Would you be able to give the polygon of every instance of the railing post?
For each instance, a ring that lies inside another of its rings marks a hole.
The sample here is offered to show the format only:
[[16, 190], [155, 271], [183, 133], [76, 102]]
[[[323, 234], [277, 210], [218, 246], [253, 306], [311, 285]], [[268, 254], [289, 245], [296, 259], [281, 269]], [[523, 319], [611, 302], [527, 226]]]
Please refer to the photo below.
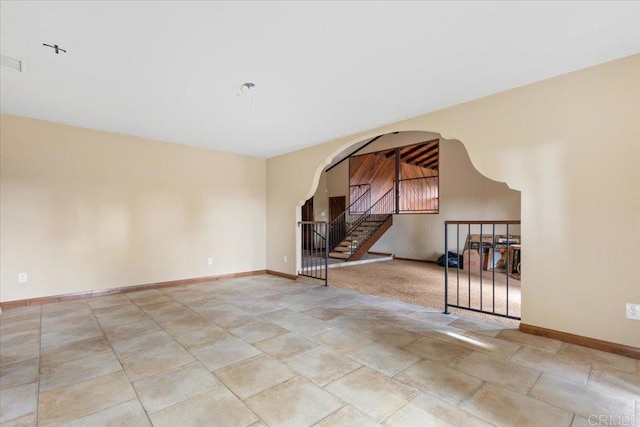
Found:
[[328, 269], [329, 247], [329, 234], [328, 230], [330, 225], [326, 222], [324, 227], [325, 229], [325, 260], [324, 258], [325, 266], [325, 285], [323, 286], [328, 286]]
[[[302, 245], [302, 255], [301, 264], [302, 270], [298, 273], [302, 276], [311, 277], [315, 279], [323, 280], [326, 286], [328, 286], [328, 257], [329, 251], [328, 247], [329, 241], [329, 229], [327, 221], [300, 221], [297, 225], [301, 227], [302, 237], [301, 241]], [[321, 271], [324, 265], [324, 273]], [[324, 255], [321, 251], [324, 250]]]
[[444, 299], [445, 297], [444, 306], [444, 314], [449, 314], [448, 305], [448, 266], [449, 262], [448, 249], [448, 226], [445, 222], [445, 233], [444, 237], [445, 241], [445, 286]]
[[510, 262], [509, 256], [510, 246], [510, 240], [509, 225], [507, 222], [506, 228], [507, 240], [506, 255], [505, 259], [506, 283], [506, 315], [509, 316], [509, 292]]

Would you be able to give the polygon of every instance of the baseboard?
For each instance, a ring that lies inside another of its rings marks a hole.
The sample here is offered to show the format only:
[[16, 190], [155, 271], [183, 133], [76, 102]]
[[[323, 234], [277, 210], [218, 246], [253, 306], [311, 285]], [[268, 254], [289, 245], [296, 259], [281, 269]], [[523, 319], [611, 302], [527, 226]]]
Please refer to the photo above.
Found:
[[293, 275], [286, 273], [281, 272], [272, 270], [266, 270], [266, 274], [272, 275], [276, 276], [293, 280], [296, 280], [300, 277], [297, 275]]
[[402, 260], [418, 262], [434, 264], [438, 263], [437, 262], [432, 260], [419, 259], [400, 257], [394, 255], [390, 253], [379, 252], [369, 251], [368, 253], [373, 255], [388, 256], [392, 256], [396, 260]]
[[573, 334], [522, 323], [521, 322], [519, 328], [521, 332], [540, 336], [586, 347], [606, 352], [612, 353], [637, 359], [640, 359], [640, 348], [633, 347], [625, 345]]
[[432, 260], [419, 259], [407, 258], [394, 256], [394, 259], [399, 260], [404, 260], [409, 261], [426, 263], [433, 264], [437, 264], [437, 262]]
[[111, 295], [129, 292], [170, 287], [181, 286], [192, 284], [202, 283], [224, 279], [229, 279], [250, 276], [268, 274], [266, 270], [257, 270], [255, 271], [250, 271], [220, 275], [161, 282], [129, 286], [98, 290], [85, 291], [73, 293], [51, 296], [4, 302], [0, 302], [0, 308], [3, 310], [27, 306], [45, 304], [93, 297]]

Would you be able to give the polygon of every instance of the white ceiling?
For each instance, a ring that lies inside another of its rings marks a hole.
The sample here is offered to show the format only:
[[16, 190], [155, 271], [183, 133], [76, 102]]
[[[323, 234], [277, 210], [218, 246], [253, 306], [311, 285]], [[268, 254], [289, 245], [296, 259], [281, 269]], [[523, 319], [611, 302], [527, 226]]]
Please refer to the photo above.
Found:
[[[640, 2], [327, 2], [255, 2], [83, 1], [55, 2], [1, 1], [1, 53], [25, 60], [27, 70], [22, 73], [2, 67], [0, 105], [2, 112], [143, 137], [263, 157], [268, 157], [313, 145], [543, 79], [640, 52]], [[238, 97], [236, 93], [244, 81], [257, 84], [251, 93]], [[57, 44], [69, 52], [56, 55], [42, 43]]]

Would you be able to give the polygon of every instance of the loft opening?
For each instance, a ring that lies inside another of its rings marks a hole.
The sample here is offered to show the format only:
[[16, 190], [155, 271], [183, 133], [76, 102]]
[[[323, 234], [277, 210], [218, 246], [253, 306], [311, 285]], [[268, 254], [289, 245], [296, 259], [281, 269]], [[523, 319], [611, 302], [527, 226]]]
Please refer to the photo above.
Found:
[[[371, 200], [378, 200], [391, 190], [394, 203], [393, 214], [412, 213], [439, 213], [439, 138], [425, 141], [404, 146], [357, 155], [349, 156], [349, 186], [350, 204], [369, 190]], [[365, 201], [357, 205], [353, 208], [361, 211]]]

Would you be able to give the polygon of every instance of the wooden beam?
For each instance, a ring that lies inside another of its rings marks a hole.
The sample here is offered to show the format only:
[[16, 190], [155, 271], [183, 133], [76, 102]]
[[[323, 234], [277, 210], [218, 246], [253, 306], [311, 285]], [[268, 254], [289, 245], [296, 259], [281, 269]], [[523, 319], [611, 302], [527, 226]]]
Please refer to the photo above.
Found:
[[425, 155], [418, 158], [411, 163], [420, 166], [423, 164], [430, 162], [433, 158], [437, 159], [439, 156], [439, 151], [436, 149], [430, 151]]
[[402, 157], [402, 160], [406, 162], [410, 161], [414, 158], [418, 157], [431, 148], [427, 145], [424, 144], [419, 146], [415, 147], [415, 149], [406, 151], [401, 153]]
[[436, 169], [438, 165], [438, 158], [434, 158], [428, 162], [422, 164], [421, 167], [426, 168], [433, 168], [435, 165]]
[[385, 158], [389, 158], [393, 156], [395, 154], [396, 150], [397, 149], [389, 149], [391, 150], [387, 150], [380, 152], [384, 154]]
[[400, 151], [402, 157], [408, 157], [415, 153], [424, 149], [426, 145], [424, 144], [418, 144], [420, 145], [405, 147], [401, 148]]
[[409, 163], [418, 158], [423, 154], [433, 148], [438, 146], [438, 140], [434, 140], [429, 142], [422, 146], [421, 145], [421, 149], [419, 153], [414, 153], [411, 155], [409, 155], [402, 159], [405, 162]]

